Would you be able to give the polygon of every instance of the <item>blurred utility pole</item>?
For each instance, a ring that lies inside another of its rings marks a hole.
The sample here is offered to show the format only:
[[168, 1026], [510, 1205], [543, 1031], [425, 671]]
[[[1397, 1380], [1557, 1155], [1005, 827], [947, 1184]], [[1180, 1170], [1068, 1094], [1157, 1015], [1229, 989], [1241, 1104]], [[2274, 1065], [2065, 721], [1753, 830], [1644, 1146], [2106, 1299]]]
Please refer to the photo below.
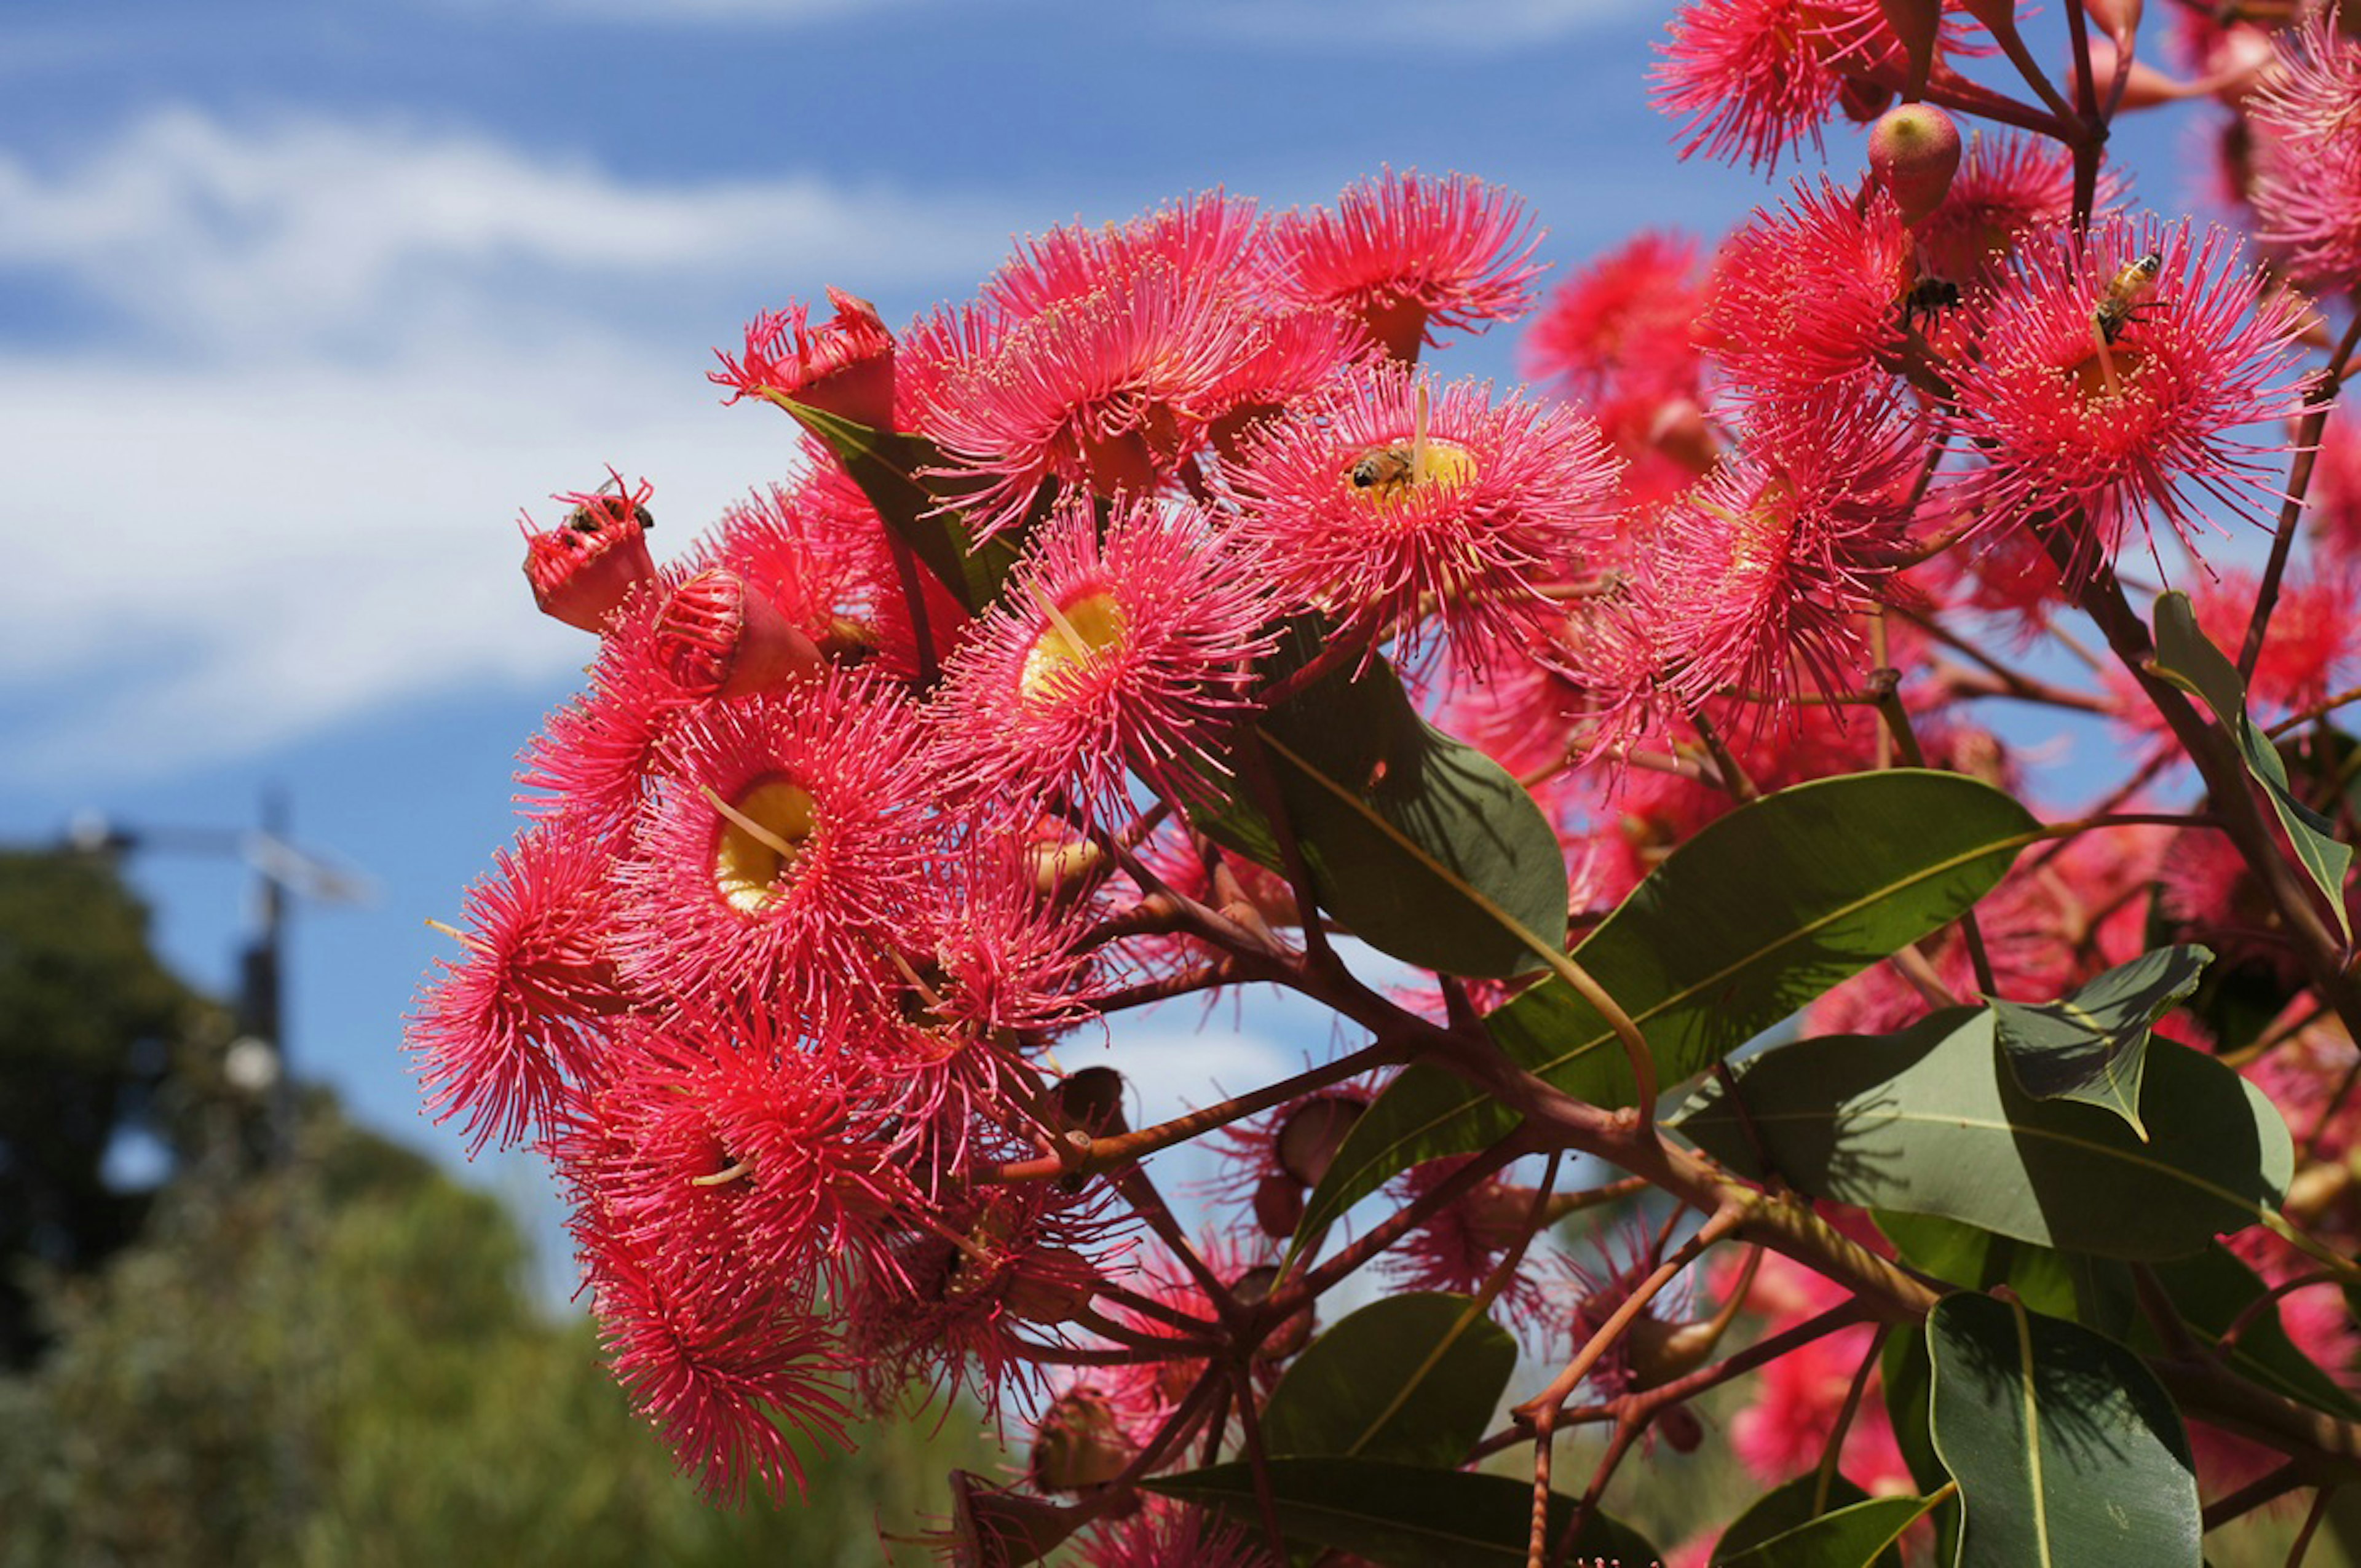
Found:
[[326, 905], [357, 905], [370, 902], [375, 893], [368, 879], [295, 846], [289, 837], [291, 814], [284, 790], [273, 786], [263, 792], [258, 829], [124, 824], [93, 810], [79, 814], [67, 830], [71, 847], [88, 853], [160, 852], [237, 860], [257, 874], [257, 928], [241, 951], [236, 1010], [240, 1032], [222, 1066], [232, 1085], [249, 1093], [269, 1092], [269, 1163], [284, 1164], [291, 1151], [294, 1103], [284, 1004], [285, 943], [293, 898]]
[[[269, 1095], [266, 1143], [259, 1163], [281, 1182], [280, 1218], [290, 1258], [303, 1258], [310, 1253], [312, 1223], [300, 1183], [291, 1183], [297, 1108], [285, 1026], [285, 945], [292, 902], [299, 897], [319, 904], [361, 905], [374, 896], [367, 879], [296, 847], [290, 839], [290, 811], [284, 790], [273, 787], [263, 791], [258, 829], [121, 824], [93, 811], [79, 815], [68, 830], [69, 844], [84, 852], [117, 856], [137, 851], [198, 855], [235, 860], [255, 872], [257, 928], [240, 952], [236, 1014], [239, 1032], [221, 1063], [223, 1078], [244, 1096]], [[322, 1325], [299, 1321], [291, 1332], [280, 1381], [271, 1390], [276, 1403], [274, 1486], [277, 1511], [289, 1525], [304, 1517], [313, 1501], [312, 1435], [306, 1419], [318, 1367], [325, 1362]], [[227, 1139], [243, 1168], [255, 1158], [243, 1135]]]

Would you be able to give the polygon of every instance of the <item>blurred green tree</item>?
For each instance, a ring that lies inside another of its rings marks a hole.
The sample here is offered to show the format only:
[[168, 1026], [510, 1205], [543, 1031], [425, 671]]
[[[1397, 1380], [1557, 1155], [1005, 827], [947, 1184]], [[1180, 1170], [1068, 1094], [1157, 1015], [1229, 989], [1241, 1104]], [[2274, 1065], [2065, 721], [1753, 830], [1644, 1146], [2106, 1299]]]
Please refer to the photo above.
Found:
[[183, 1135], [165, 1091], [177, 1060], [200, 1038], [225, 1044], [226, 1015], [171, 975], [148, 948], [147, 910], [122, 883], [109, 857], [66, 851], [0, 850], [0, 1366], [25, 1367], [42, 1351], [42, 1333], [33, 1305], [34, 1277], [44, 1273], [76, 1275], [93, 1269], [138, 1234], [153, 1190], [126, 1190], [105, 1178], [106, 1157], [124, 1139], [146, 1135], [169, 1152]]
[[[291, 1160], [269, 1167], [247, 1158], [252, 1108], [204, 1062], [219, 1060], [227, 1029], [148, 954], [137, 910], [104, 867], [35, 866], [27, 887], [5, 885], [32, 856], [0, 857], [0, 970], [30, 1003], [17, 1010], [0, 988], [0, 1102], [12, 1117], [79, 1104], [86, 1132], [27, 1127], [46, 1190], [114, 1199], [97, 1177], [106, 1141], [132, 1107], [156, 1120], [176, 1153], [170, 1179], [149, 1198], [118, 1201], [108, 1246], [64, 1255], [46, 1242], [16, 1301], [36, 1357], [0, 1376], [0, 1567], [296, 1565], [772, 1563], [815, 1567], [924, 1558], [879, 1536], [950, 1509], [944, 1475], [955, 1464], [988, 1471], [1003, 1463], [972, 1417], [862, 1430], [859, 1453], [815, 1460], [808, 1507], [727, 1512], [706, 1506], [605, 1372], [588, 1321], [553, 1321], [526, 1289], [528, 1244], [498, 1201], [451, 1180], [423, 1158], [349, 1124], [324, 1091], [303, 1094]], [[140, 1055], [145, 1038], [169, 1042], [152, 1067]], [[40, 1081], [49, 1072], [82, 1075], [67, 1087]]]

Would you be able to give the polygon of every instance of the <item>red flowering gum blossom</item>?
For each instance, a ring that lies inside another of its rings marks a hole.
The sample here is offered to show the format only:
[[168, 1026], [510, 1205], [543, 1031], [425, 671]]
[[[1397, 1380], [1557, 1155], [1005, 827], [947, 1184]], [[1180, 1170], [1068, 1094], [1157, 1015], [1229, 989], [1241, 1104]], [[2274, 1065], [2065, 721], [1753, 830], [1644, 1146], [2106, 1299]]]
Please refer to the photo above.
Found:
[[964, 501], [967, 518], [985, 538], [1022, 519], [1044, 480], [1051, 479], [1103, 495], [1157, 490], [1200, 444], [1222, 388], [1252, 349], [1246, 317], [1213, 280], [1191, 277], [1153, 258], [1088, 296], [1057, 302], [940, 375], [920, 415], [919, 427], [961, 464], [946, 473], [979, 487]]
[[674, 737], [674, 772], [643, 813], [631, 849], [615, 871], [623, 933], [615, 943], [618, 964], [668, 999], [741, 997], [752, 1004], [786, 1004], [816, 1036], [840, 1025], [854, 1000], [876, 990], [890, 948], [925, 897], [935, 852], [934, 811], [939, 783], [922, 757], [918, 719], [905, 701], [880, 683], [832, 673], [789, 694], [767, 693], [701, 708]]
[[604, 847], [577, 835], [535, 827], [522, 834], [513, 850], [495, 853], [496, 874], [478, 883], [467, 896], [467, 956], [460, 964], [442, 963], [442, 975], [410, 1022], [408, 1043], [438, 1121], [463, 1114], [471, 1156], [492, 1142], [507, 1147], [545, 1127], [572, 1082], [585, 1079], [591, 1050], [580, 1031], [626, 1006], [606, 945], [609, 923]]
[[1962, 148], [1957, 125], [1947, 112], [1927, 104], [1910, 104], [1891, 110], [1879, 119], [1868, 140], [1868, 164], [1879, 182], [1894, 200], [1905, 225], [1915, 227], [1931, 214], [1942, 200], [1960, 164]]
[[1125, 795], [1127, 769], [1162, 793], [1185, 799], [1205, 795], [1213, 755], [1244, 707], [1253, 662], [1273, 645], [1265, 626], [1274, 613], [1250, 548], [1221, 533], [1202, 510], [1190, 504], [1124, 501], [1101, 526], [1093, 507], [1080, 499], [1062, 504], [1033, 549], [1012, 573], [1005, 596], [951, 664], [941, 704], [965, 781], [991, 799], [1009, 794], [1038, 800], [1063, 789], [1096, 814], [1115, 810]]
[[1250, 297], [1268, 265], [1266, 230], [1253, 199], [1230, 197], [1219, 190], [1183, 197], [1119, 226], [1061, 225], [1027, 242], [983, 287], [984, 302], [1017, 319], [1030, 318], [1063, 302], [1083, 298], [1107, 286], [1111, 280], [1144, 266], [1167, 265], [1187, 277], [1206, 279], [1240, 298]]
[[1698, 335], [1750, 389], [1790, 396], [1809, 395], [1833, 381], [1874, 369], [1903, 345], [1905, 304], [1917, 280], [1910, 236], [1892, 198], [1880, 189], [1861, 202], [1823, 179], [1817, 187], [1798, 186], [1792, 203], [1776, 216], [1763, 216], [1729, 238], [1715, 264], [1710, 302]]
[[1540, 237], [1521, 199], [1506, 191], [1458, 174], [1437, 180], [1389, 170], [1342, 192], [1334, 214], [1323, 209], [1282, 214], [1271, 223], [1273, 244], [1280, 260], [1273, 284], [1280, 296], [1304, 305], [1333, 305], [1356, 317], [1393, 358], [1411, 362], [1437, 326], [1468, 329], [1521, 315], [1533, 302], [1532, 281], [1541, 269], [1531, 258]]
[[1802, 678], [1828, 692], [1843, 687], [1866, 653], [1855, 629], [1860, 612], [1880, 601], [1913, 513], [1914, 483], [1923, 462], [1925, 433], [1889, 403], [1828, 393], [1775, 415], [1763, 406], [1741, 450], [1668, 511], [1656, 565], [1664, 642], [1685, 655], [1672, 688], [1694, 704], [1733, 685], [1775, 711], [1791, 700]]
[[734, 571], [716, 567], [681, 583], [666, 598], [658, 615], [654, 633], [656, 656], [676, 685], [694, 696], [728, 697], [784, 686], [818, 674], [827, 663], [817, 645]]
[[554, 712], [527, 745], [517, 783], [528, 792], [517, 798], [526, 815], [566, 821], [567, 830], [580, 838], [623, 838], [653, 780], [665, 772], [669, 736], [697, 702], [670, 678], [654, 655], [653, 623], [659, 603], [653, 593], [635, 594], [609, 624], [589, 673], [589, 686]]
[[538, 533], [532, 532], [529, 518], [520, 520], [528, 544], [524, 569], [541, 610], [581, 630], [598, 632], [634, 588], [656, 576], [643, 536], [653, 522], [646, 506], [653, 487], [643, 479], [629, 490], [610, 469], [611, 491], [604, 487], [595, 493], [564, 493], [552, 498], [573, 508], [559, 527]]
[[[1653, 103], [1660, 112], [1686, 119], [1682, 158], [1704, 151], [1714, 158], [1775, 167], [1780, 154], [1806, 135], [1816, 147], [1844, 82], [1883, 68], [1899, 80], [1910, 70], [1911, 49], [1892, 32], [1879, 0], [1698, 0], [1678, 11], [1653, 76]], [[1951, 40], [1945, 36], [1927, 53], [1942, 52]]]
[[1410, 635], [1437, 613], [1474, 663], [1487, 663], [1485, 643], [1513, 637], [1541, 600], [1541, 589], [1565, 577], [1609, 542], [1609, 514], [1620, 468], [1589, 421], [1568, 410], [1515, 398], [1493, 400], [1488, 387], [1463, 381], [1435, 391], [1404, 367], [1389, 363], [1345, 377], [1330, 395], [1261, 430], [1225, 476], [1243, 510], [1236, 528], [1261, 546], [1265, 567], [1282, 598], [1306, 603], [1376, 636]]
[[807, 305], [795, 301], [783, 312], [764, 312], [746, 328], [742, 356], [736, 358], [716, 351], [725, 368], [708, 378], [732, 389], [731, 403], [744, 398], [785, 397], [871, 427], [890, 427], [893, 419], [895, 340], [871, 303], [830, 286], [826, 293], [836, 313], [829, 323], [809, 329]]
[[1702, 362], [1691, 341], [1691, 326], [1702, 309], [1703, 292], [1697, 282], [1697, 243], [1692, 236], [1664, 232], [1644, 232], [1564, 280], [1526, 331], [1518, 346], [1519, 368], [1530, 380], [1557, 382], [1572, 399], [1592, 405], [1625, 400], [1651, 403], [1699, 398]]
[[577, 1222], [586, 1280], [613, 1374], [640, 1412], [655, 1424], [685, 1469], [694, 1469], [705, 1495], [725, 1504], [741, 1501], [752, 1483], [775, 1503], [804, 1488], [804, 1473], [790, 1431], [810, 1444], [851, 1448], [842, 1430], [844, 1366], [825, 1324], [768, 1279], [744, 1277], [725, 1263], [708, 1271], [701, 1288], [688, 1288], [648, 1266], [641, 1249], [599, 1232], [594, 1223]]
[[2254, 133], [2255, 178], [2248, 192], [2256, 212], [2259, 237], [2299, 285], [2323, 294], [2343, 292], [2361, 281], [2361, 48], [2339, 33], [2323, 11], [2280, 37], [2277, 60], [2247, 103], [2247, 118]]
[[2192, 489], [2240, 515], [2279, 493], [2268, 460], [2290, 450], [2284, 434], [2257, 445], [2232, 433], [2295, 416], [2306, 382], [2297, 370], [2303, 311], [2284, 293], [2264, 294], [2260, 280], [2237, 262], [2235, 244], [2218, 229], [2192, 247], [2189, 226], [2116, 219], [2095, 227], [2086, 248], [2067, 233], [2020, 256], [2017, 285], [1996, 298], [1986, 319], [1982, 359], [1959, 365], [1954, 375], [1956, 428], [1989, 462], [1955, 488], [1954, 497], [2000, 528], [2051, 521], [2076, 527], [2071, 579], [2113, 558], [2125, 532], [2158, 514], [2193, 549]]

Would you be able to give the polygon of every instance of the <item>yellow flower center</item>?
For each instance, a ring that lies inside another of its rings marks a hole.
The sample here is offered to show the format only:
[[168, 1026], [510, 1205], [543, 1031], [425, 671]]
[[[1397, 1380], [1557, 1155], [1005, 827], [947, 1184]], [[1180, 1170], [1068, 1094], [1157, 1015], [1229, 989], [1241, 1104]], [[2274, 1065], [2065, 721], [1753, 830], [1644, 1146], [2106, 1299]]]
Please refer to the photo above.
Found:
[[1464, 485], [1475, 478], [1478, 466], [1473, 453], [1453, 442], [1430, 439], [1421, 446], [1411, 440], [1367, 447], [1345, 467], [1343, 479], [1350, 494], [1374, 510], [1389, 510], [1406, 502], [1414, 490], [1427, 487], [1448, 488]]
[[1065, 689], [1070, 677], [1102, 656], [1123, 647], [1127, 629], [1127, 617], [1112, 594], [1101, 592], [1085, 595], [1060, 608], [1044, 599], [1039, 602], [1050, 623], [1027, 649], [1019, 679], [1019, 694], [1029, 702], [1055, 701]]
[[724, 810], [724, 825], [714, 851], [712, 872], [718, 892], [733, 909], [749, 914], [758, 913], [784, 892], [779, 884], [798, 860], [802, 847], [815, 830], [816, 803], [808, 791], [787, 780], [774, 778], [754, 784]]

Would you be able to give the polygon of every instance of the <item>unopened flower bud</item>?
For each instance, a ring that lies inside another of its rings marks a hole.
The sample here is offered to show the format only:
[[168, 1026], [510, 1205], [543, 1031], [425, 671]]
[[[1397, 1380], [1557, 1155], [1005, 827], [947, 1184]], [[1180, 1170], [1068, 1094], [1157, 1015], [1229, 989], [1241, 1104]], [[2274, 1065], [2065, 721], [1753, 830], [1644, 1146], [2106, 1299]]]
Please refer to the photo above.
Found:
[[1471, 1240], [1489, 1251], [1505, 1252], [1524, 1235], [1534, 1214], [1535, 1190], [1531, 1187], [1491, 1180], [1481, 1184], [1460, 1200], [1462, 1218]]
[[1691, 1373], [1706, 1363], [1728, 1323], [1713, 1320], [1667, 1323], [1643, 1312], [1630, 1323], [1624, 1342], [1634, 1388], [1646, 1390]]
[[2224, 30], [2206, 59], [2207, 74], [2202, 85], [2218, 101], [2231, 107], [2239, 107], [2265, 78], [2279, 58], [2271, 35], [2256, 26], [2235, 26]]
[[[2143, 109], [2201, 95], [2212, 91], [2211, 82], [2185, 82], [2136, 58], [2130, 64], [2120, 105], [2123, 109]], [[2089, 42], [2093, 73], [2103, 83], [2111, 82], [2120, 60], [2117, 47], [2107, 38], [2096, 38]]]
[[1345, 1139], [1366, 1108], [1365, 1102], [1353, 1095], [1322, 1094], [1303, 1103], [1285, 1121], [1275, 1141], [1276, 1155], [1282, 1170], [1305, 1187], [1315, 1187], [1323, 1179]]
[[[1310, 1341], [1314, 1328], [1314, 1314], [1310, 1303], [1292, 1314], [1264, 1338], [1255, 1352], [1258, 1358], [1272, 1361], [1287, 1359], [1301, 1352]], [[1275, 1267], [1267, 1265], [1249, 1269], [1232, 1283], [1232, 1293], [1242, 1305], [1254, 1306], [1268, 1300], [1279, 1275]]]
[[1301, 1222], [1305, 1208], [1303, 1185], [1284, 1172], [1267, 1175], [1257, 1184], [1251, 1204], [1257, 1223], [1265, 1234], [1278, 1240], [1291, 1237]]
[[644, 480], [628, 494], [610, 470], [614, 491], [561, 494], [554, 498], [573, 507], [564, 521], [555, 529], [534, 533], [526, 523], [527, 554], [523, 567], [541, 610], [581, 630], [598, 632], [635, 587], [654, 578], [655, 569], [643, 538], [653, 521], [644, 503], [653, 490]]
[[1025, 849], [1026, 864], [1036, 892], [1050, 899], [1086, 884], [1092, 874], [1105, 864], [1105, 856], [1096, 844], [1087, 839], [1059, 835], [1036, 838]]
[[1896, 107], [1881, 117], [1870, 135], [1867, 159], [1875, 179], [1893, 196], [1905, 225], [1915, 226], [1925, 220], [1940, 203], [1961, 160], [1961, 142], [1956, 122], [1944, 111], [1930, 104], [1912, 104]]
[[1101, 1137], [1119, 1134], [1126, 1129], [1124, 1103], [1124, 1080], [1120, 1073], [1110, 1067], [1095, 1066], [1081, 1069], [1061, 1080], [1053, 1090], [1058, 1115], [1068, 1124]]
[[1913, 101], [1922, 97], [1938, 49], [1941, 7], [1940, 0], [1880, 0], [1880, 6], [1890, 30], [1904, 47], [1907, 62], [1906, 82], [1903, 96]]
[[1010, 1268], [1005, 1303], [1009, 1314], [1022, 1321], [1053, 1326], [1077, 1320], [1096, 1294], [1100, 1281], [1096, 1269], [1084, 1255], [1070, 1249], [1049, 1248], [1025, 1255]]
[[1652, 1428], [1676, 1453], [1686, 1454], [1696, 1452], [1703, 1441], [1704, 1431], [1701, 1420], [1685, 1403], [1666, 1406], [1657, 1413]]
[[[959, 1563], [994, 1564], [1036, 1561], [1049, 1554], [1098, 1512], [1093, 1505], [1060, 1505], [981, 1481], [966, 1471], [953, 1469], [949, 1477], [953, 1513], [947, 1541]], [[1119, 1516], [1126, 1510], [1120, 1507], [1112, 1511]]]
[[2130, 38], [2137, 30], [2143, 13], [2143, 0], [2085, 0], [2085, 10], [2092, 21], [2110, 38], [2118, 42]]
[[1872, 79], [1855, 76], [1847, 76], [1840, 79], [1838, 93], [1839, 107], [1850, 122], [1856, 125], [1869, 125], [1893, 105], [1896, 95], [1891, 88]]
[[1715, 468], [1722, 455], [1721, 440], [1701, 405], [1690, 398], [1673, 398], [1659, 405], [1649, 422], [1646, 438], [1651, 448], [1692, 474], [1702, 476]]
[[817, 645], [760, 593], [732, 571], [718, 567], [694, 576], [672, 590], [658, 614], [653, 652], [659, 664], [683, 690], [699, 696], [733, 696], [781, 687], [819, 674], [827, 664]]
[[1071, 1493], [1089, 1492], [1117, 1478], [1137, 1455], [1137, 1450], [1109, 1401], [1093, 1387], [1082, 1386], [1070, 1390], [1054, 1400], [1039, 1420], [1029, 1457], [1030, 1480], [1038, 1490]]

